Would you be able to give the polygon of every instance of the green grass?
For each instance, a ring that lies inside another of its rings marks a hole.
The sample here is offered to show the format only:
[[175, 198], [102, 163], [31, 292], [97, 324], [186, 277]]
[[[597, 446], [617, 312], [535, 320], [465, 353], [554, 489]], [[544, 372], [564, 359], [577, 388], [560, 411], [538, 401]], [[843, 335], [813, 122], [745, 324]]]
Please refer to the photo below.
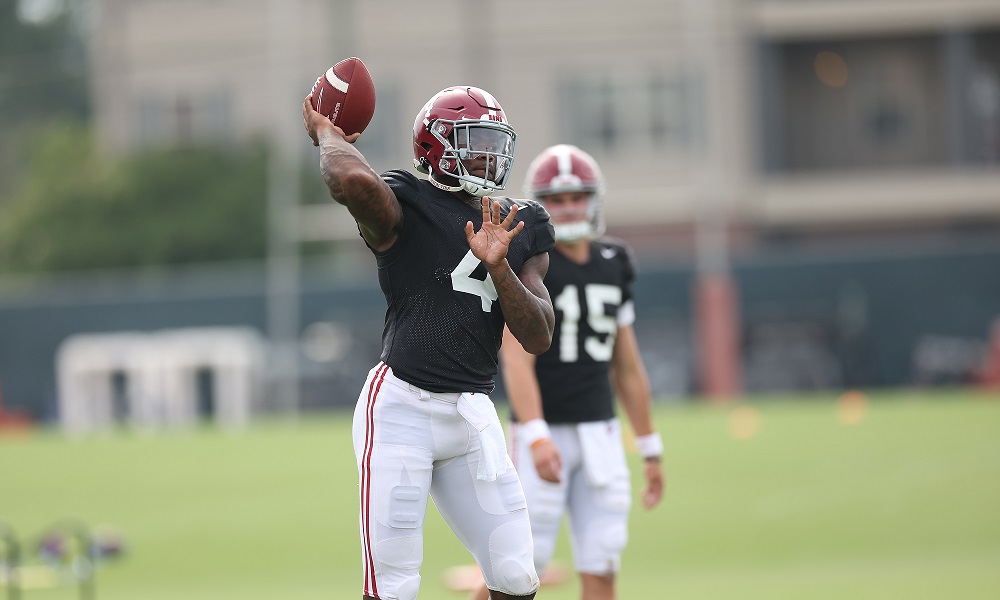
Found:
[[[998, 598], [1000, 589], [1000, 398], [957, 392], [924, 395], [902, 393], [874, 396], [863, 421], [849, 426], [838, 420], [833, 397], [759, 399], [752, 404], [760, 414], [760, 430], [751, 439], [737, 440], [729, 434], [730, 409], [691, 405], [659, 407], [656, 418], [665, 438], [668, 488], [663, 504], [652, 512], [635, 508], [620, 584], [620, 598], [775, 599]], [[361, 563], [357, 533], [356, 479], [347, 414], [288, 423], [265, 423], [237, 435], [206, 430], [150, 436], [123, 433], [76, 441], [46, 430], [23, 437], [0, 436], [0, 517], [29, 538], [59, 517], [74, 516], [93, 524], [113, 523], [123, 530], [129, 543], [129, 556], [102, 569], [97, 579], [100, 600], [319, 598], [360, 598]], [[421, 598], [464, 598], [444, 589], [440, 575], [446, 567], [472, 562], [433, 509], [428, 514]], [[578, 587], [575, 582], [539, 593], [546, 600], [578, 598]], [[27, 591], [23, 600], [75, 598], [73, 589]], [[568, 565], [568, 547], [563, 539], [557, 557]]]

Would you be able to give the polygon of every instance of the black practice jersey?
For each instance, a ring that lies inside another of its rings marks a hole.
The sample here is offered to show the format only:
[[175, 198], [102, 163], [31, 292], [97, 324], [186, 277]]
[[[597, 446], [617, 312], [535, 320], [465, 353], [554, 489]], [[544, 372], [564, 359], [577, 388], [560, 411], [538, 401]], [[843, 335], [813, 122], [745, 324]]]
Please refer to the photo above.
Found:
[[551, 348], [537, 357], [535, 369], [541, 392], [544, 416], [547, 422], [555, 424], [577, 423], [609, 419], [615, 415], [612, 389], [609, 374], [609, 366], [617, 334], [619, 309], [632, 301], [632, 283], [635, 277], [635, 266], [630, 250], [623, 242], [605, 237], [590, 242], [590, 256], [587, 263], [580, 265], [568, 259], [557, 250], [550, 252], [550, 266], [544, 281], [550, 293], [555, 311], [555, 331]]
[[[496, 290], [483, 264], [471, 253], [465, 233], [465, 224], [471, 220], [478, 231], [482, 224], [482, 209], [459, 201], [455, 196], [407, 172], [395, 170], [382, 175], [402, 206], [403, 224], [400, 236], [389, 250], [376, 253], [380, 285], [387, 302], [381, 359], [392, 368], [397, 377], [421, 388], [436, 392], [489, 392], [493, 390], [504, 321]], [[515, 221], [524, 221], [525, 227], [510, 243], [506, 259], [516, 274], [527, 260], [554, 247], [553, 231], [547, 211], [536, 202], [498, 197], [503, 219], [516, 201], [519, 206]]]

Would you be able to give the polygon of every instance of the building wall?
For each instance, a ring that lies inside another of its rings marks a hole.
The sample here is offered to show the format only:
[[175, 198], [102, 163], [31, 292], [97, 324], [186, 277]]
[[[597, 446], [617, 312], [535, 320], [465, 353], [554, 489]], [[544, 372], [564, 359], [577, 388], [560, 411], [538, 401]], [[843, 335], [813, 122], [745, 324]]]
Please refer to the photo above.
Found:
[[[529, 159], [549, 143], [577, 142], [598, 157], [609, 181], [609, 223], [612, 230], [696, 223], [708, 205], [723, 205], [734, 222], [762, 227], [921, 219], [930, 222], [955, 216], [1000, 218], [1000, 202], [994, 202], [1000, 159], [991, 158], [986, 165], [934, 160], [952, 124], [947, 113], [966, 110], [965, 105], [949, 106], [947, 92], [953, 69], [936, 40], [945, 32], [1000, 28], [1000, 4], [986, 0], [789, 1], [785, 0], [640, 0], [584, 6], [570, 0], [490, 2], [479, 0], [433, 0], [417, 3], [371, 0], [272, 2], [265, 0], [104, 0], [91, 48], [98, 127], [108, 147], [120, 151], [146, 144], [231, 140], [257, 135], [280, 135], [307, 145], [300, 131], [275, 131], [267, 126], [277, 109], [269, 82], [293, 82], [303, 97], [318, 74], [341, 57], [361, 55], [374, 75], [380, 96], [374, 122], [358, 144], [378, 170], [410, 165], [410, 129], [414, 113], [436, 90], [463, 82], [491, 89], [501, 101], [520, 137], [510, 190], [517, 195]], [[831, 159], [823, 137], [850, 136], [836, 117], [819, 124], [830, 132], [797, 132], [815, 116], [852, 100], [827, 96], [808, 68], [813, 54], [860, 39], [870, 40], [871, 48], [852, 46], [860, 61], [847, 54], [852, 89], [867, 86], [877, 96], [880, 81], [907, 68], [867, 69], [864, 62], [879, 52], [915, 65], [916, 93], [926, 93], [917, 141], [900, 140], [897, 161], [881, 161], [859, 138]], [[822, 173], [768, 169], [768, 157], [793, 152], [786, 164], [822, 166]], [[272, 40], [293, 53], [282, 80], [273, 74]], [[925, 36], [914, 52], [905, 51], [910, 36]], [[333, 231], [334, 236], [354, 237], [352, 227]], [[918, 197], [917, 209], [898, 198]], [[842, 165], [844, 155], [863, 165]]]
[[[149, 145], [236, 140], [267, 133], [269, 120], [275, 111], [269, 86], [272, 40], [293, 50], [298, 57], [291, 67], [293, 80], [300, 81], [303, 98], [336, 51], [336, 43], [323, 33], [332, 29], [334, 3], [317, 0], [301, 0], [282, 8], [267, 0], [99, 0], [98, 20], [90, 42], [96, 117], [103, 141], [114, 152]], [[285, 27], [275, 16], [279, 10], [291, 11], [298, 5]]]

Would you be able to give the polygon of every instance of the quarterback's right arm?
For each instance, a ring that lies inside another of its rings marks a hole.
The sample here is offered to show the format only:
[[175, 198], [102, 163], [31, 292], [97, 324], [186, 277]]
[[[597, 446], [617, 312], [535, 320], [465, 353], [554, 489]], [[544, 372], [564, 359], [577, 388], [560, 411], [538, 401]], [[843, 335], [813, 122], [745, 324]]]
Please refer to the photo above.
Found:
[[549, 435], [547, 425], [544, 420], [540, 387], [535, 372], [536, 356], [527, 352], [506, 326], [500, 351], [504, 383], [510, 404], [520, 423], [521, 434], [525, 436], [531, 450], [536, 469], [542, 479], [555, 483], [560, 481], [561, 459], [558, 450]]
[[361, 233], [368, 245], [377, 251], [383, 251], [392, 246], [400, 232], [403, 220], [401, 206], [387, 183], [373, 170], [364, 157], [352, 144], [361, 134], [346, 135], [327, 118], [312, 108], [310, 96], [303, 102], [303, 117], [306, 130], [315, 145], [320, 146], [320, 168], [333, 200], [345, 206], [358, 223]]

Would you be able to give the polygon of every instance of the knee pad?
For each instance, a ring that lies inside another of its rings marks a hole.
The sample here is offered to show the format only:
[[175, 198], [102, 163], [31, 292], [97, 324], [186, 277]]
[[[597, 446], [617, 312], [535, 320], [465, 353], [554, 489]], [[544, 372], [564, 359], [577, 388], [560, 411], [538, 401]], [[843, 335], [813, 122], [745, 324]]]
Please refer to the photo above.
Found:
[[538, 590], [539, 580], [533, 565], [530, 561], [511, 558], [502, 561], [494, 567], [494, 574], [497, 581], [498, 590], [516, 596], [528, 595]]
[[542, 573], [552, 558], [556, 547], [564, 511], [561, 496], [552, 494], [538, 494], [528, 510], [531, 527], [534, 550], [534, 564], [537, 572]]
[[627, 527], [623, 524], [609, 524], [582, 539], [576, 540], [574, 550], [577, 558], [576, 567], [579, 572], [597, 575], [609, 575], [617, 573], [620, 567], [621, 555], [627, 543]]
[[626, 545], [628, 535], [626, 525], [615, 525], [608, 528], [602, 544], [607, 553], [620, 556]]
[[380, 586], [380, 592], [384, 591], [390, 595], [394, 593], [399, 600], [416, 600], [420, 582], [420, 568], [422, 561], [422, 539], [418, 536], [406, 536], [386, 539], [379, 542], [375, 548], [376, 568], [379, 572], [378, 579]]
[[488, 588], [514, 595], [528, 595], [538, 590], [539, 580], [533, 560], [530, 530], [526, 518], [522, 521], [509, 522], [497, 528], [490, 536], [489, 569], [484, 569]]
[[537, 573], [542, 573], [545, 569], [553, 556], [556, 544], [547, 538], [536, 538], [533, 540], [534, 548], [534, 558], [533, 563]]

